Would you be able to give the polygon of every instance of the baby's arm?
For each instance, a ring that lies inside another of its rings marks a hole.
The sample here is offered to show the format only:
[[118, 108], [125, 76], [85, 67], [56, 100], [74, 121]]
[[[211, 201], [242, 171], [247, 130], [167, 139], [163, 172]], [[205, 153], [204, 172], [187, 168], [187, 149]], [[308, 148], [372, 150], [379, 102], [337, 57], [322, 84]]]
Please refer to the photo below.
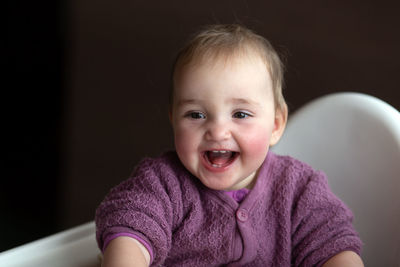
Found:
[[109, 243], [104, 253], [102, 267], [140, 267], [149, 266], [150, 260], [150, 255], [146, 248], [139, 242], [137, 240], [130, 237], [121, 236], [114, 239]]
[[323, 263], [323, 267], [338, 266], [363, 266], [359, 256], [362, 243], [352, 224], [353, 215], [344, 203], [337, 198], [330, 190], [325, 175], [317, 172], [310, 176], [304, 188], [299, 186], [302, 190], [292, 215], [292, 229], [294, 230], [292, 235], [293, 245], [293, 258], [297, 266], [298, 265], [312, 266]]
[[364, 265], [361, 259], [355, 252], [351, 251], [344, 251], [329, 259], [323, 266], [324, 267], [363, 267]]
[[[172, 230], [175, 220], [181, 218], [180, 212], [182, 208], [180, 190], [180, 183], [173, 169], [167, 166], [168, 160], [167, 156], [177, 156], [170, 154], [158, 159], [147, 159], [142, 161], [135, 169], [131, 177], [112, 189], [98, 207], [96, 211], [96, 237], [99, 247], [105, 255], [105, 264], [114, 262], [115, 257], [126, 257], [124, 256], [119, 256], [119, 248], [115, 253], [114, 249], [110, 248], [111, 242], [116, 242], [117, 238], [124, 236], [133, 238], [141, 243], [147, 250], [143, 250], [150, 254], [150, 260], [147, 261], [147, 266], [151, 264], [160, 265], [165, 261], [171, 248]], [[130, 251], [129, 246], [123, 246], [122, 251]], [[138, 262], [137, 252], [132, 264]], [[138, 255], [143, 257], [143, 253]]]

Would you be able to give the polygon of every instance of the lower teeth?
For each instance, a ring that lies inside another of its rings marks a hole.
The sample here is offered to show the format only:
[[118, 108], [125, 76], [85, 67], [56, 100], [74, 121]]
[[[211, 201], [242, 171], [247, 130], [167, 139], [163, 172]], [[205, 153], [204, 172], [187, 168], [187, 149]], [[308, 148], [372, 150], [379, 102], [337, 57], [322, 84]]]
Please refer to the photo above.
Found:
[[222, 165], [214, 164], [212, 164], [212, 166], [218, 168], [222, 167]]

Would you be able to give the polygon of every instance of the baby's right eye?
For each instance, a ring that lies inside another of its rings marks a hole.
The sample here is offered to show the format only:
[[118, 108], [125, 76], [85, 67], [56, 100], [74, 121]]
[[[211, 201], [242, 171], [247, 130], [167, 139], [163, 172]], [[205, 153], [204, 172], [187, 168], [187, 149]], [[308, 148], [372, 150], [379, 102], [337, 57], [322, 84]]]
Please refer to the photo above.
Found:
[[203, 113], [199, 112], [190, 112], [186, 114], [186, 117], [188, 117], [192, 119], [205, 119], [206, 116]]

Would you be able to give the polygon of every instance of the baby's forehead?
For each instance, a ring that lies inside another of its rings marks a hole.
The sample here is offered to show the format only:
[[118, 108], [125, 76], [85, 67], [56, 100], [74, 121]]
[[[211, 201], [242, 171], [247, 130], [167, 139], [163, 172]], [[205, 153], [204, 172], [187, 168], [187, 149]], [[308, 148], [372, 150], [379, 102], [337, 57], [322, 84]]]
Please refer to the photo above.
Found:
[[[229, 96], [234, 96], [238, 99], [246, 99], [246, 96], [257, 94], [264, 95], [265, 93], [269, 97], [273, 96], [272, 87], [272, 81], [266, 66], [260, 57], [247, 56], [240, 56], [208, 59], [189, 64], [182, 68], [178, 77], [176, 77], [175, 84], [176, 94], [174, 94], [174, 99], [198, 99], [194, 96], [207, 96], [211, 97], [225, 95], [224, 99]], [[213, 88], [211, 94], [201, 94], [204, 89], [207, 93], [207, 88]]]
[[184, 59], [175, 67], [174, 76], [174, 80], [175, 80], [185, 74], [187, 71], [204, 67], [210, 68], [219, 67], [228, 67], [233, 65], [247, 63], [252, 64], [262, 62], [262, 67], [265, 67], [269, 74], [271, 74], [270, 69], [270, 64], [263, 52], [253, 49], [219, 50], [214, 50], [210, 49], [186, 59]]

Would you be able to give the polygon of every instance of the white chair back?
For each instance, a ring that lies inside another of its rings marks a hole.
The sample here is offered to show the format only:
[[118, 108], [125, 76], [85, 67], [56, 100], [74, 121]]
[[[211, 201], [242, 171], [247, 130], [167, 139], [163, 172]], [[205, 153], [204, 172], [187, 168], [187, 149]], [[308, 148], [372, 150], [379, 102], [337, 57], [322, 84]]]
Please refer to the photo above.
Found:
[[354, 224], [364, 243], [362, 257], [366, 266], [400, 266], [400, 113], [388, 104], [374, 97], [357, 93], [337, 93], [316, 99], [303, 107], [290, 117], [285, 133], [281, 140], [272, 150], [276, 153], [295, 157], [326, 173], [333, 192], [341, 198], [351, 209], [355, 216]]

